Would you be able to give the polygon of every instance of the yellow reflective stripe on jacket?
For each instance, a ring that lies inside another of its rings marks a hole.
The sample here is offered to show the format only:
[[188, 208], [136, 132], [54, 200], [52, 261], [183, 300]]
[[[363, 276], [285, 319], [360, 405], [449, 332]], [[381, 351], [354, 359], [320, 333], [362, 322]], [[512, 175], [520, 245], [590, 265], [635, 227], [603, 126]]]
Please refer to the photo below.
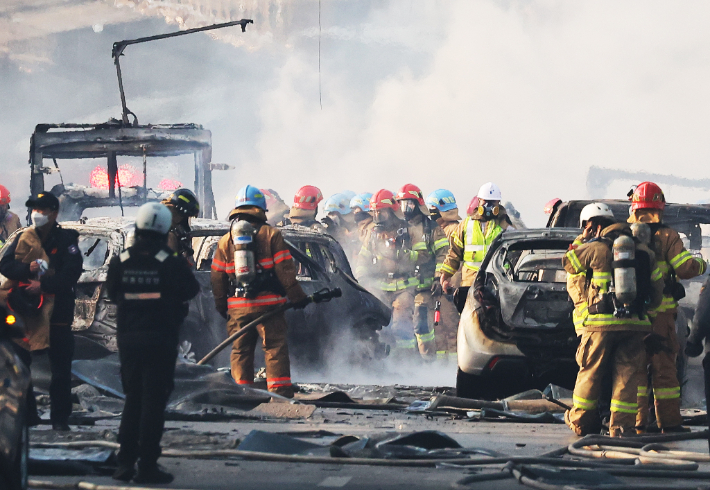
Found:
[[669, 265], [674, 269], [676, 269], [689, 260], [693, 259], [692, 254], [686, 250], [684, 250], [669, 261]]
[[588, 305], [585, 303], [574, 307], [573, 314], [572, 313], [573, 319], [573, 323], [576, 330], [583, 329], [585, 320], [588, 316]]
[[425, 251], [427, 250], [427, 246], [426, 242], [418, 242], [414, 244], [413, 244], [411, 249], [414, 251]]
[[592, 283], [599, 287], [601, 292], [605, 293], [609, 291], [611, 280], [612, 275], [611, 272], [598, 272], [593, 272]]
[[662, 272], [661, 271], [658, 267], [652, 271], [651, 276], [651, 280], [654, 281], [662, 280], [663, 278]]
[[433, 342], [435, 339], [435, 333], [433, 330], [426, 334], [415, 334], [415, 335], [417, 339], [420, 343]]
[[648, 397], [649, 393], [648, 387], [646, 386], [638, 386], [638, 390], [637, 397]]
[[453, 240], [455, 245], [461, 248], [465, 247], [464, 246], [464, 243], [459, 239], [457, 235], [453, 235], [452, 233]]
[[623, 319], [617, 318], [612, 314], [589, 314], [584, 322], [584, 326], [594, 326], [617, 325], [627, 325], [648, 326], [652, 325], [648, 319], [641, 320], [637, 318], [625, 318]]
[[417, 261], [419, 256], [419, 252], [417, 251], [412, 250], [409, 255], [410, 261], [415, 262]]
[[597, 406], [597, 400], [592, 400], [583, 398], [573, 394], [573, 401], [574, 407], [584, 410], [594, 410]]
[[475, 220], [468, 216], [463, 224], [465, 231], [464, 238], [465, 242], [463, 260], [466, 267], [477, 272], [485, 256], [488, 248], [493, 241], [503, 230], [495, 221], [491, 221], [487, 227], [485, 235], [484, 234], [479, 220]]
[[448, 246], [449, 242], [448, 243], [448, 238], [440, 238], [434, 242], [434, 246], [433, 247], [434, 251], [436, 251], [444, 247]]
[[666, 388], [653, 388], [654, 396], [657, 399], [675, 399], [680, 398], [680, 387]]
[[576, 254], [574, 250], [570, 250], [565, 254], [568, 260], [574, 269], [576, 273], [581, 273], [585, 271], [585, 270]]
[[612, 399], [610, 408], [612, 412], [630, 413], [635, 414], [638, 410], [638, 403], [636, 402], [632, 403], [628, 402], [623, 402], [619, 400]]
[[415, 278], [410, 278], [408, 279], [402, 279], [386, 281], [384, 280], [379, 281], [378, 286], [382, 291], [393, 292], [406, 289], [412, 287], [419, 286], [419, 281]]
[[446, 264], [441, 264], [441, 268], [440, 269], [441, 271], [453, 276], [456, 272], [454, 269]]
[[664, 295], [661, 304], [657, 307], [649, 312], [649, 314], [661, 313], [678, 308], [678, 303], [674, 300], [675, 299], [671, 296]]

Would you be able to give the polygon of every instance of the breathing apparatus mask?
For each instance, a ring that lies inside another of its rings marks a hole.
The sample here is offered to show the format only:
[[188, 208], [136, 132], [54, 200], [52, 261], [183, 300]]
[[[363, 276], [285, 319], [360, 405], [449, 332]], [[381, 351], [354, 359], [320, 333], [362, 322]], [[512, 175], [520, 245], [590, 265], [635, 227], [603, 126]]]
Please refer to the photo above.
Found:
[[487, 221], [493, 219], [499, 215], [500, 211], [500, 206], [494, 201], [482, 201], [482, 202], [477, 209], [477, 211], [483, 221]]
[[373, 211], [373, 222], [379, 225], [383, 225], [391, 221], [393, 216], [393, 213], [391, 209], [384, 209], [380, 210]]
[[418, 207], [418, 203], [415, 201], [410, 199], [406, 199], [399, 202], [400, 206], [400, 210], [401, 210], [406, 220], [410, 220], [416, 216], [420, 212]]
[[35, 228], [39, 228], [45, 225], [49, 222], [49, 217], [35, 210], [31, 214], [31, 216], [32, 222], [35, 227]]
[[356, 224], [368, 218], [369, 217], [371, 217], [370, 213], [360, 210], [358, 210], [353, 212], [353, 218]]
[[0, 205], [0, 222], [2, 219], [3, 221], [6, 216], [9, 209], [9, 204], [5, 205]]

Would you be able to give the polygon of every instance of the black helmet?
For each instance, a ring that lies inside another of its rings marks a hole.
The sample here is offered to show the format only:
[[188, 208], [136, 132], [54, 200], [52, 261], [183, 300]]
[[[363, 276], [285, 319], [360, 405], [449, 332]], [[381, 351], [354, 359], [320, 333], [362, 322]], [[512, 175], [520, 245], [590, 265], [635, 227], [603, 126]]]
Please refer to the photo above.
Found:
[[190, 217], [197, 217], [199, 213], [200, 209], [199, 203], [194, 193], [188, 189], [181, 188], [176, 190], [161, 202], [164, 204], [172, 204], [182, 215]]

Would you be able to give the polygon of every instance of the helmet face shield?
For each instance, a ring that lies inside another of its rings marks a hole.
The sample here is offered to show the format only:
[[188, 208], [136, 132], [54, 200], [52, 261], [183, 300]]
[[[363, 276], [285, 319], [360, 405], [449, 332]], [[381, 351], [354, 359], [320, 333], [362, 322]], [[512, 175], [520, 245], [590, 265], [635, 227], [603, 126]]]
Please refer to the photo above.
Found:
[[400, 209], [406, 219], [410, 219], [416, 215], [418, 210], [418, 204], [415, 200], [409, 199], [399, 200]]

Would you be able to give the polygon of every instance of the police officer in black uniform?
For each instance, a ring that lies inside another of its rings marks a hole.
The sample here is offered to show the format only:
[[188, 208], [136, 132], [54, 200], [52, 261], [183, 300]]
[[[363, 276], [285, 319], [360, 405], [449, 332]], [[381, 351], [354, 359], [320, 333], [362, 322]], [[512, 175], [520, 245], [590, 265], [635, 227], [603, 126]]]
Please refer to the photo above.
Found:
[[[702, 363], [704, 370], [706, 404], [710, 397], [710, 278], [705, 281], [702, 287], [699, 297], [694, 319], [690, 333], [686, 344], [685, 353], [690, 357], [695, 357], [700, 356], [703, 352], [703, 340], [705, 345], [705, 356]], [[709, 436], [708, 443], [710, 450], [710, 438]], [[708, 424], [710, 429], [710, 418]]]
[[[26, 206], [31, 209], [32, 221], [42, 241], [42, 246], [49, 259], [49, 268], [55, 271], [53, 275], [45, 275], [39, 280], [31, 280], [38, 268], [37, 263], [25, 264], [15, 259], [15, 250], [18, 242], [19, 234], [8, 249], [0, 262], [0, 272], [8, 279], [31, 283], [27, 290], [33, 294], [46, 293], [55, 295], [54, 307], [50, 321], [50, 337], [49, 358], [51, 370], [51, 382], [49, 391], [51, 407], [50, 419], [54, 430], [69, 431], [68, 420], [72, 412], [71, 389], [71, 367], [74, 351], [74, 339], [71, 327], [74, 317], [75, 295], [75, 286], [82, 272], [83, 259], [78, 246], [78, 231], [61, 228], [56, 222], [59, 209], [59, 201], [52, 193], [44, 192], [27, 201]], [[37, 423], [36, 407], [31, 399], [30, 404], [29, 422]], [[31, 357], [27, 351], [22, 360], [29, 365]]]
[[192, 191], [188, 189], [181, 188], [176, 190], [161, 202], [170, 210], [172, 217], [172, 222], [167, 241], [169, 248], [186, 258], [191, 265], [194, 264], [194, 251], [192, 248], [192, 236], [189, 220], [199, 215], [200, 208], [198, 199]]
[[[126, 397], [119, 433], [120, 451], [118, 455], [119, 466], [113, 476], [117, 480], [128, 481], [132, 478], [137, 483], [168, 483], [172, 481], [172, 475], [159, 469], [157, 461], [161, 453], [160, 445], [164, 424], [164, 410], [173, 386], [173, 379], [177, 354], [179, 328], [188, 312], [188, 301], [199, 293], [199, 286], [186, 259], [167, 247], [167, 234], [171, 226], [172, 215], [165, 205], [158, 203], [146, 203], [139, 209], [136, 218], [135, 244], [110, 261], [106, 284], [108, 297], [117, 304], [117, 336], [123, 388]], [[138, 473], [133, 469], [138, 460]]]

